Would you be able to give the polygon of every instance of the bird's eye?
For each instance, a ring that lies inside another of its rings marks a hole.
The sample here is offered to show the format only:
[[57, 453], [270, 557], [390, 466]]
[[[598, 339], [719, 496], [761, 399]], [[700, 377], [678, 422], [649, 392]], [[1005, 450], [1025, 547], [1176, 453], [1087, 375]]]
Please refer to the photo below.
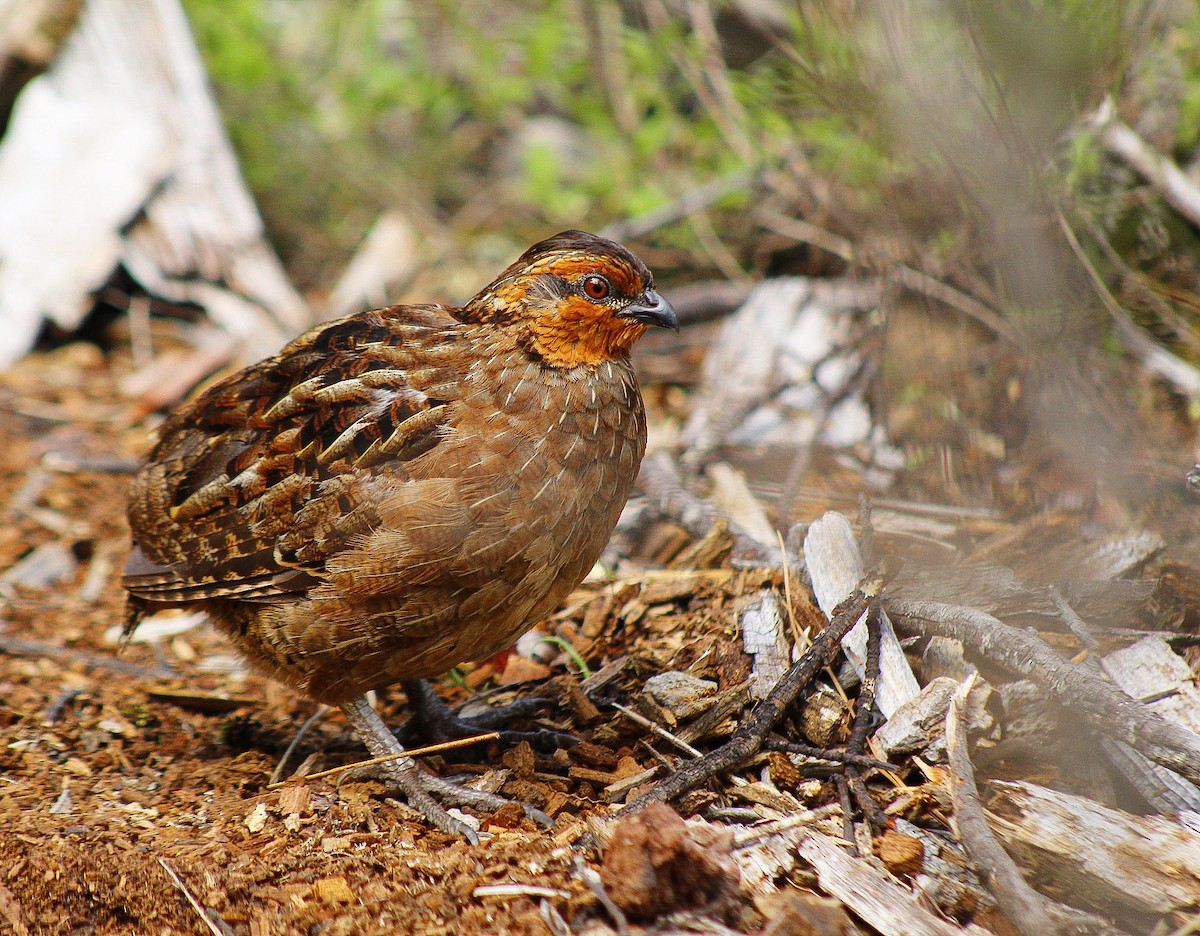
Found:
[[607, 278], [601, 275], [593, 274], [584, 278], [582, 282], [582, 288], [585, 295], [592, 300], [601, 300], [607, 298], [611, 291], [611, 285]]

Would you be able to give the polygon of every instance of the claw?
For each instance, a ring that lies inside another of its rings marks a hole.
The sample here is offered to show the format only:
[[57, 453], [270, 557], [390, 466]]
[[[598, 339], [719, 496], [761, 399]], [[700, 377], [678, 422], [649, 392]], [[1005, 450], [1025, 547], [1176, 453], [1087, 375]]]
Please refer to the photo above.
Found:
[[400, 738], [411, 743], [417, 735], [424, 741], [437, 742], [469, 737], [476, 733], [500, 729], [500, 744], [508, 748], [525, 740], [539, 752], [551, 752], [560, 747], [573, 747], [579, 739], [569, 734], [548, 729], [529, 731], [506, 730], [499, 727], [512, 719], [526, 717], [554, 705], [553, 700], [544, 698], [525, 698], [469, 718], [461, 718], [454, 715], [426, 680], [409, 680], [403, 685], [414, 713], [412, 719], [400, 729]]
[[[450, 815], [443, 804], [495, 811], [511, 801], [496, 794], [471, 789], [422, 771], [411, 758], [404, 756], [365, 768], [357, 774], [374, 776], [403, 793], [410, 806], [421, 812], [433, 826], [449, 834], [461, 836], [472, 844], [479, 844], [479, 836], [473, 828]], [[403, 754], [404, 749], [363, 695], [341, 705], [342, 710], [373, 756], [382, 757]], [[526, 816], [547, 827], [553, 827], [553, 820], [543, 812], [522, 803]]]

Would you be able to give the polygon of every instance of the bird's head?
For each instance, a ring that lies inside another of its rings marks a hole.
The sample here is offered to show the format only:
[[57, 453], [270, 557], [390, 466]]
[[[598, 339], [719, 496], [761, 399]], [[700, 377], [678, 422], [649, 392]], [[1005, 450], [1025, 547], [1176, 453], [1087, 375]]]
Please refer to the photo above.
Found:
[[598, 364], [626, 355], [649, 325], [678, 329], [674, 308], [654, 289], [652, 276], [643, 263], [626, 248], [608, 239], [579, 231], [565, 231], [534, 245], [462, 309], [465, 321], [484, 322], [518, 329], [521, 342], [549, 366], [566, 367]]

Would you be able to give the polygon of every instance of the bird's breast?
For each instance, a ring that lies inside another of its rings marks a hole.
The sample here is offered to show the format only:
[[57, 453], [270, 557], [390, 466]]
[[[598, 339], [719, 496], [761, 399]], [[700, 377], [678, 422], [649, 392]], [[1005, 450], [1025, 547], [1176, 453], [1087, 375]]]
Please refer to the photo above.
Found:
[[548, 369], [528, 359], [500, 365], [499, 370], [469, 389], [462, 399], [457, 431], [463, 447], [459, 461], [463, 482], [488, 500], [480, 504], [481, 514], [489, 514], [489, 505], [506, 514], [517, 527], [534, 530], [564, 547], [576, 539], [588, 552], [601, 550], [634, 481], [645, 447], [646, 421], [641, 397], [629, 360], [605, 362], [597, 366], [562, 370]]

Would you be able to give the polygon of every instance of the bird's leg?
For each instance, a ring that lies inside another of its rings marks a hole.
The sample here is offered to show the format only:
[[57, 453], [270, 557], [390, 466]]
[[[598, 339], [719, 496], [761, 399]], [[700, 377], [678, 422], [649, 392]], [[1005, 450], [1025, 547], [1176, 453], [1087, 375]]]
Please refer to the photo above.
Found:
[[[427, 680], [415, 679], [406, 681], [402, 684], [413, 712], [412, 720], [397, 731], [403, 739], [410, 742], [417, 736], [428, 742], [440, 742], [470, 737], [474, 735], [495, 730], [512, 719], [526, 717], [552, 705], [554, 701], [544, 698], [527, 698], [466, 718], [456, 717]], [[526, 740], [535, 750], [552, 751], [558, 747], [571, 747], [579, 740], [570, 734], [549, 730], [526, 731], [500, 730], [499, 742], [508, 747]]]
[[[443, 804], [495, 810], [511, 802], [499, 795], [468, 789], [422, 771], [412, 759], [404, 755], [404, 749], [363, 695], [342, 704], [341, 709], [373, 757], [395, 757], [375, 766], [373, 773], [402, 792], [410, 805], [421, 812], [437, 828], [450, 834], [461, 835], [473, 844], [479, 844], [478, 836], [469, 825], [450, 816]], [[553, 822], [544, 813], [525, 805], [526, 815], [548, 826]]]

